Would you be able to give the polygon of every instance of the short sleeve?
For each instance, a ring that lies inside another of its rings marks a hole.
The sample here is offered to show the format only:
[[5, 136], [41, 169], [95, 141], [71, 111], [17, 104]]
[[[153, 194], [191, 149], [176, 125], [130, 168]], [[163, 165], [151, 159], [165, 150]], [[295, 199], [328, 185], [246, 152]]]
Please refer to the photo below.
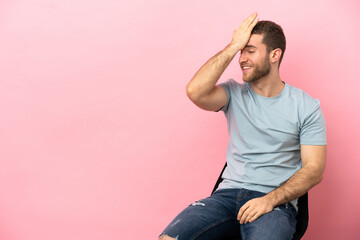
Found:
[[303, 145], [325, 145], [327, 144], [326, 137], [326, 128], [324, 116], [320, 107], [320, 104], [318, 100], [315, 109], [306, 117], [300, 130], [300, 144]]
[[225, 105], [220, 109], [217, 111], [223, 111], [225, 113], [227, 112], [228, 108], [231, 98], [230, 83], [231, 79], [229, 79], [229, 80], [223, 83], [218, 84], [218, 86], [222, 87], [225, 91], [227, 95], [227, 104]]

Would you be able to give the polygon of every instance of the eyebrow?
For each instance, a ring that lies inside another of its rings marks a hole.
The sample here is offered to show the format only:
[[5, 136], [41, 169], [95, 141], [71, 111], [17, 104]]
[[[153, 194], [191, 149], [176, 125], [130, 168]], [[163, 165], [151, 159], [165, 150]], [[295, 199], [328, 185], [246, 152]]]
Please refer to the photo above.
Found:
[[257, 48], [253, 45], [246, 45], [245, 48]]

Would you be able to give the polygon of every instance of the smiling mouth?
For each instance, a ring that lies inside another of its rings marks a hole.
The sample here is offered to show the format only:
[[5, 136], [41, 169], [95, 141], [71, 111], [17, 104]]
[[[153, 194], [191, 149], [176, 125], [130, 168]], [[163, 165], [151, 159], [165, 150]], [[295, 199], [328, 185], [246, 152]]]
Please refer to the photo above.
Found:
[[241, 71], [246, 72], [250, 69], [252, 69], [250, 68], [252, 67], [244, 66], [240, 68], [243, 70]]

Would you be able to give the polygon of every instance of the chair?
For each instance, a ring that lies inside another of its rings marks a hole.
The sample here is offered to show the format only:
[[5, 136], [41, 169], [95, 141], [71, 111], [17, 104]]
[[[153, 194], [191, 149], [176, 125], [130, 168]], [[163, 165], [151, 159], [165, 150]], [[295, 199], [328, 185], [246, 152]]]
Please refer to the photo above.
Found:
[[[298, 211], [296, 219], [297, 219], [296, 230], [293, 236], [292, 240], [300, 240], [301, 238], [304, 234], [305, 233], [308, 226], [309, 215], [308, 212], [308, 193], [307, 193], [302, 196], [298, 198]], [[213, 194], [222, 180], [222, 178], [221, 177], [227, 165], [225, 162], [225, 165], [221, 172], [213, 189], [211, 194]], [[237, 239], [232, 239], [235, 240], [241, 240], [241, 236]]]

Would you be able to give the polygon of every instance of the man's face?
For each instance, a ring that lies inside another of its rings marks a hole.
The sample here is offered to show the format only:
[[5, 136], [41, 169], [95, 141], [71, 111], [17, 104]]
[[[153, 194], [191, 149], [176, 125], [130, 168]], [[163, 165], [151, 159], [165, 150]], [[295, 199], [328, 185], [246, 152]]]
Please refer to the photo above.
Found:
[[266, 45], [262, 43], [263, 35], [257, 34], [252, 34], [247, 45], [241, 52], [239, 60], [240, 65], [243, 75], [243, 81], [248, 82], [252, 82], [256, 81], [265, 76], [269, 74], [270, 70], [270, 64], [269, 55], [266, 49]]

